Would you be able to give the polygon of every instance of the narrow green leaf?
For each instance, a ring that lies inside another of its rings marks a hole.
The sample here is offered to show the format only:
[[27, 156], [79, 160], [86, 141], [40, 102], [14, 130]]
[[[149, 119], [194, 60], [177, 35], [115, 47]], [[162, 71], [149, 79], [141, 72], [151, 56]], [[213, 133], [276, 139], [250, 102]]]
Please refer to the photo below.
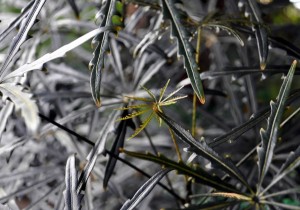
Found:
[[196, 62], [194, 54], [194, 50], [189, 41], [188, 33], [180, 21], [182, 18], [179, 12], [174, 5], [178, 2], [174, 0], [162, 0], [162, 11], [165, 19], [169, 19], [172, 25], [171, 32], [172, 36], [177, 37], [178, 50], [178, 54], [184, 56], [184, 65], [188, 76], [191, 81], [191, 84], [197, 96], [202, 104], [205, 103], [205, 98], [203, 89], [202, 82], [199, 75], [199, 66]]
[[157, 112], [157, 114], [174, 132], [182, 141], [186, 143], [190, 146], [190, 150], [194, 152], [198, 155], [202, 156], [207, 159], [211, 161], [213, 164], [217, 164], [223, 171], [231, 175], [241, 182], [242, 183], [250, 190], [252, 190], [251, 189], [246, 180], [242, 174], [236, 166], [231, 162], [227, 160], [226, 160], [220, 156], [211, 148], [204, 142], [200, 142], [195, 139], [194, 138], [190, 133], [170, 118], [163, 113], [161, 112]]
[[162, 166], [176, 170], [181, 174], [187, 175], [195, 179], [195, 181], [200, 183], [218, 189], [216, 190], [220, 190], [228, 192], [234, 192], [238, 193], [239, 191], [235, 189], [235, 187], [223, 181], [218, 177], [212, 175], [208, 173], [204, 170], [200, 168], [196, 170], [181, 162], [178, 163], [169, 159], [166, 157], [160, 154], [157, 156], [153, 155], [149, 153], [143, 154], [144, 153], [139, 153], [128, 151], [122, 149], [121, 151], [126, 154], [133, 157], [150, 161], [162, 165]]
[[154, 115], [154, 112], [152, 112], [147, 118], [140, 126], [141, 127], [138, 127], [135, 131], [129, 138], [129, 140], [133, 138], [139, 134], [150, 122], [152, 119]]
[[21, 45], [25, 42], [28, 37], [28, 33], [31, 28], [35, 22], [36, 18], [43, 6], [46, 1], [47, 0], [36, 0], [32, 6], [31, 7], [29, 12], [24, 21], [21, 25], [20, 29], [17, 35], [13, 39], [6, 57], [3, 63], [2, 64], [0, 71], [0, 81], [5, 75], [6, 77], [6, 72], [8, 71], [7, 67], [13, 58], [19, 50]]
[[271, 163], [274, 151], [275, 146], [277, 141], [279, 125], [285, 107], [285, 103], [287, 99], [290, 90], [293, 77], [297, 62], [294, 61], [291, 67], [287, 76], [284, 80], [279, 92], [276, 104], [272, 100], [270, 104], [271, 108], [271, 113], [268, 119], [268, 125], [266, 130], [261, 129], [261, 134], [262, 146], [257, 148], [258, 156], [258, 163], [260, 175], [258, 185], [258, 192], [259, 194], [262, 183]]
[[146, 110], [137, 111], [139, 112], [134, 112], [123, 117], [117, 119], [117, 121], [120, 121], [124, 120], [131, 119], [138, 116], [143, 114], [149, 111], [151, 111], [151, 109], [144, 109]]
[[162, 170], [161, 170], [152, 176], [147, 182], [142, 185], [132, 198], [132, 199], [127, 200], [121, 208], [120, 210], [131, 210], [135, 208], [153, 189], [156, 185], [165, 175], [171, 171], [171, 169], [164, 169]]
[[38, 108], [36, 104], [31, 98], [32, 95], [30, 93], [26, 93], [22, 91], [22, 87], [18, 85], [14, 85], [11, 83], [2, 83], [4, 84], [0, 84], [0, 91], [5, 97], [10, 99], [14, 104], [16, 108], [17, 109], [21, 110], [21, 114], [24, 119], [25, 123], [27, 127], [31, 132], [36, 133], [40, 122], [40, 118], [38, 116]]

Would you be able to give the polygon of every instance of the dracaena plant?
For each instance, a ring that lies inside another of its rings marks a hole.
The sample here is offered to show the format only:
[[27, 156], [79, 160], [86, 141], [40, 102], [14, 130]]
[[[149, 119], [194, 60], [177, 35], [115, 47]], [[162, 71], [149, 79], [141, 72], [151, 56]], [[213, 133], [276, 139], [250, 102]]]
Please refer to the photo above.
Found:
[[68, 0], [49, 1], [45, 0], [7, 0], [0, 3], [0, 164], [0, 209], [123, 209], [277, 209], [299, 209], [300, 184], [299, 175], [300, 154], [299, 139], [299, 90], [297, 61], [300, 57], [297, 27], [289, 23], [300, 23], [299, 13], [292, 3], [278, 1], [226, 0], [104, 0], [100, 1]]

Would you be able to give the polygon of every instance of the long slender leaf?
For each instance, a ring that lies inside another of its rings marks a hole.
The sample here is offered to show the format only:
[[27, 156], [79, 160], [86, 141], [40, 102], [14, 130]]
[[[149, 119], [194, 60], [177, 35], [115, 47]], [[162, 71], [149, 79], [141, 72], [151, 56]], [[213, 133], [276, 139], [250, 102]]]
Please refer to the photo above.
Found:
[[64, 192], [65, 206], [64, 210], [77, 210], [81, 209], [80, 202], [80, 198], [79, 193], [78, 195], [76, 189], [78, 182], [77, 175], [77, 171], [75, 165], [75, 155], [72, 155], [68, 158], [66, 166], [65, 179], [65, 183], [66, 187]]
[[[117, 135], [115, 139], [112, 147], [110, 151], [111, 152], [116, 156], [119, 156], [120, 150], [119, 152], [119, 148], [122, 148], [124, 144], [127, 127], [129, 123], [134, 123], [130, 120], [124, 120], [120, 122], [116, 131]], [[109, 156], [109, 159], [106, 165], [106, 167], [103, 182], [103, 187], [106, 188], [110, 178], [113, 173], [117, 160], [117, 159], [112, 156]], [[128, 114], [128, 110], [124, 110], [122, 114], [122, 116], [126, 116]]]
[[26, 124], [28, 129], [34, 133], [36, 133], [40, 122], [40, 120], [38, 116], [38, 108], [36, 104], [31, 98], [31, 94], [23, 92], [22, 91], [22, 87], [17, 85], [13, 85], [12, 83], [2, 83], [4, 84], [0, 84], [0, 91], [5, 97], [10, 99], [14, 104], [16, 108], [21, 110], [22, 117], [24, 118]]
[[[90, 81], [92, 96], [96, 105], [96, 106], [100, 107], [101, 103], [100, 94], [101, 82], [102, 74], [102, 70], [104, 66], [104, 57], [105, 53], [109, 50], [109, 36], [110, 32], [107, 31], [102, 34], [99, 34], [94, 37], [92, 43], [97, 45], [94, 51], [92, 60], [90, 62], [89, 67], [91, 70], [91, 74]], [[118, 13], [118, 7], [117, 2], [123, 4], [117, 0], [106, 0], [103, 5], [101, 9], [97, 15], [100, 19], [102, 18], [101, 22], [99, 27], [113, 27], [113, 26], [117, 27], [113, 19], [117, 17], [121, 19], [123, 17], [117, 16], [122, 14]], [[118, 6], [122, 7], [121, 5]]]
[[79, 46], [93, 37], [98, 34], [111, 29], [110, 27], [105, 27], [103, 28], [99, 28], [92, 31], [82, 36], [68, 44], [63, 46], [56, 50], [51, 53], [49, 53], [30, 63], [23, 65], [17, 69], [5, 76], [1, 81], [4, 81], [10, 79], [14, 77], [19, 77], [23, 75], [25, 73], [29, 71], [41, 69], [42, 65], [47, 62], [48, 62], [57, 58], [63, 57], [67, 52]]
[[161, 170], [152, 176], [146, 183], [142, 185], [132, 198], [126, 201], [120, 210], [131, 210], [135, 208], [153, 189], [158, 182], [168, 173], [172, 170], [170, 169], [164, 169], [162, 170]]
[[36, 18], [43, 6], [46, 1], [47, 0], [35, 0], [34, 3], [30, 9], [29, 13], [21, 24], [20, 30], [19, 31], [17, 35], [13, 40], [6, 57], [4, 62], [2, 64], [0, 71], [0, 80], [4, 77], [7, 71], [7, 68], [9, 64], [13, 58], [19, 50], [20, 46], [25, 42], [28, 37], [28, 32], [35, 22]]
[[257, 43], [258, 50], [260, 62], [260, 66], [261, 70], [264, 70], [266, 66], [266, 63], [268, 55], [268, 44], [269, 46], [268, 40], [268, 36], [266, 28], [262, 26], [263, 21], [262, 20], [259, 8], [258, 7], [257, 2], [254, 0], [245, 0], [250, 16], [251, 17], [253, 22], [257, 22], [259, 24], [254, 25], [253, 27]]
[[[213, 141], [209, 142], [209, 146], [214, 147], [219, 145], [225, 142], [232, 141], [236, 140], [236, 139], [244, 133], [252, 128], [265, 119], [269, 116], [270, 112], [270, 107], [264, 109], [258, 113], [257, 113], [246, 122], [241, 125], [236, 127], [229, 132], [228, 132], [221, 136], [214, 139]], [[288, 105], [300, 97], [300, 90], [297, 90], [290, 94], [290, 95], [287, 100], [286, 104]]]
[[21, 12], [19, 16], [12, 21], [6, 29], [2, 32], [1, 31], [0, 38], [0, 42], [2, 42], [5, 37], [16, 27], [20, 24], [21, 21], [25, 18], [28, 13], [29, 13], [30, 9], [35, 1], [36, 0], [31, 0], [27, 5]]
[[262, 129], [260, 130], [262, 142], [262, 146], [257, 148], [258, 156], [258, 163], [260, 175], [259, 174], [258, 191], [259, 193], [264, 178], [266, 174], [271, 163], [275, 146], [277, 141], [279, 125], [285, 105], [288, 96], [297, 62], [295, 60], [292, 65], [286, 78], [285, 78], [278, 95], [277, 101], [275, 104], [272, 100], [270, 104], [271, 108], [271, 113], [268, 119], [268, 125], [266, 130]]
[[184, 64], [187, 74], [191, 81], [191, 84], [197, 96], [202, 104], [205, 103], [205, 98], [203, 89], [202, 82], [199, 75], [199, 66], [196, 62], [194, 54], [194, 50], [189, 41], [188, 33], [181, 23], [180, 21], [182, 18], [179, 12], [175, 7], [177, 1], [173, 0], [162, 0], [162, 8], [163, 14], [165, 19], [170, 19], [172, 25], [171, 32], [172, 36], [177, 37], [178, 50], [178, 54], [184, 56]]
[[161, 112], [156, 112], [159, 116], [174, 132], [182, 141], [186, 143], [191, 147], [190, 150], [203, 157], [209, 160], [214, 164], [216, 164], [221, 167], [220, 168], [234, 177], [246, 186], [249, 190], [251, 189], [244, 177], [237, 167], [231, 162], [226, 160], [221, 157], [211, 148], [204, 142], [200, 142], [195, 139], [194, 138], [190, 133], [170, 118], [163, 113]]
[[77, 193], [79, 193], [83, 190], [88, 179], [93, 169], [97, 159], [98, 155], [102, 154], [105, 150], [105, 143], [108, 135], [118, 115], [118, 111], [113, 111], [108, 118], [106, 123], [105, 124], [102, 128], [98, 138], [94, 146], [90, 152], [87, 158], [88, 161], [84, 168], [84, 169], [79, 178], [78, 184], [77, 187]]
[[181, 174], [187, 175], [194, 178], [196, 182], [215, 188], [218, 190], [223, 190], [227, 192], [234, 192], [238, 193], [239, 191], [235, 189], [235, 187], [223, 181], [216, 176], [214, 176], [208, 173], [204, 170], [200, 168], [194, 169], [186, 165], [182, 162], [177, 163], [160, 154], [156, 156], [149, 153], [144, 154], [123, 150], [121, 151], [128, 155], [133, 157], [146, 160], [160, 164], [165, 167], [170, 168], [176, 170]]
[[285, 162], [277, 173], [276, 175], [268, 186], [263, 190], [262, 194], [264, 193], [277, 183], [289, 173], [294, 170], [294, 169], [300, 165], [300, 147], [299, 145], [295, 152], [291, 152], [289, 156], [288, 157]]

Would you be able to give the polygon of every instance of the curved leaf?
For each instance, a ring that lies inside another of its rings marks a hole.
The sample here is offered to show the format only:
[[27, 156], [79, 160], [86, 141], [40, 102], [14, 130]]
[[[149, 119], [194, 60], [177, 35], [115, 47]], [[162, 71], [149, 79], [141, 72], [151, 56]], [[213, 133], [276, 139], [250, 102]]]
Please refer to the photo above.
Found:
[[23, 92], [22, 91], [22, 87], [17, 85], [13, 85], [12, 83], [2, 83], [4, 84], [0, 84], [0, 91], [4, 96], [5, 97], [10, 99], [14, 104], [16, 108], [21, 110], [21, 114], [24, 119], [25, 122], [28, 129], [34, 133], [37, 132], [38, 127], [40, 122], [40, 120], [38, 116], [38, 108], [36, 104], [31, 98], [31, 94]]
[[279, 92], [276, 104], [272, 100], [270, 104], [271, 106], [271, 113], [268, 119], [268, 123], [267, 130], [261, 129], [260, 133], [261, 133], [262, 146], [257, 148], [258, 156], [258, 163], [260, 175], [258, 185], [258, 191], [259, 193], [264, 178], [266, 174], [271, 163], [275, 146], [277, 141], [278, 133], [279, 126], [283, 111], [285, 107], [285, 103], [287, 99], [291, 85], [293, 77], [297, 62], [295, 60], [291, 67], [287, 76], [284, 80]]
[[199, 75], [199, 66], [196, 62], [194, 54], [194, 49], [189, 41], [188, 33], [180, 22], [182, 18], [179, 12], [175, 7], [177, 1], [173, 0], [162, 0], [162, 11], [165, 19], [170, 19], [172, 27], [171, 32], [172, 36], [176, 37], [177, 39], [178, 50], [178, 54], [184, 56], [184, 66], [186, 70], [187, 74], [191, 81], [191, 84], [197, 96], [202, 104], [206, 103], [205, 102], [205, 98], [203, 89], [202, 82]]
[[[99, 34], [95, 36], [92, 42], [93, 44], [97, 44], [93, 54], [93, 57], [89, 64], [89, 68], [91, 69], [91, 74], [90, 81], [92, 96], [97, 107], [101, 107], [100, 90], [101, 86], [102, 70], [104, 66], [104, 57], [105, 53], [109, 50], [109, 36], [110, 32], [108, 30], [102, 34]], [[120, 26], [119, 20], [121, 23], [124, 18], [116, 15], [122, 15], [120, 9], [120, 5], [118, 0], [106, 0], [103, 5], [97, 16], [100, 20], [100, 24], [99, 27], [112, 27], [118, 30]], [[116, 17], [120, 17], [117, 22]]]
[[152, 176], [146, 183], [142, 185], [132, 198], [126, 201], [120, 210], [131, 210], [135, 208], [153, 189], [158, 182], [168, 173], [172, 170], [170, 169], [164, 169], [162, 170], [161, 170]]
[[196, 181], [202, 184], [207, 185], [216, 189], [219, 190], [230, 192], [234, 192], [238, 193], [239, 191], [235, 189], [235, 187], [223, 181], [216, 176], [214, 176], [208, 173], [202, 169], [200, 168], [194, 169], [190, 167], [182, 162], [177, 163], [160, 154], [157, 156], [153, 155], [149, 153], [144, 154], [128, 151], [122, 149], [121, 151], [126, 154], [133, 157], [146, 160], [160, 164], [165, 167], [170, 168], [176, 170], [181, 174], [187, 175], [194, 178]]
[[68, 44], [65, 45], [56, 50], [51, 53], [48, 53], [36, 60], [31, 63], [25, 64], [20, 67], [12, 72], [5, 76], [1, 81], [4, 81], [10, 79], [14, 77], [19, 77], [23, 75], [25, 73], [29, 71], [36, 70], [42, 68], [43, 64], [52, 60], [62, 57], [69, 51], [79, 46], [93, 37], [98, 34], [111, 29], [110, 27], [106, 27], [102, 28], [99, 28], [92, 31], [82, 36]]
[[78, 180], [77, 177], [77, 171], [75, 165], [75, 156], [73, 153], [68, 159], [66, 164], [65, 179], [65, 183], [66, 187], [64, 192], [65, 206], [64, 210], [79, 210], [81, 209], [80, 202], [80, 196], [77, 194], [76, 189]]
[[35, 0], [34, 3], [30, 9], [29, 13], [21, 24], [20, 30], [19, 31], [16, 37], [14, 37], [6, 57], [3, 63], [2, 64], [0, 71], [0, 80], [4, 77], [7, 71], [7, 67], [13, 58], [19, 50], [20, 46], [25, 42], [28, 37], [28, 33], [31, 28], [35, 22], [36, 18], [43, 6], [46, 1], [47, 0]]
[[7, 28], [2, 32], [1, 31], [0, 38], [0, 42], [16, 27], [20, 24], [21, 21], [25, 18], [28, 13], [29, 13], [30, 9], [35, 1], [36, 0], [31, 0], [27, 5], [26, 7], [22, 9], [21, 14], [11, 22]]
[[262, 26], [263, 21], [262, 20], [259, 8], [258, 7], [256, 0], [244, 0], [246, 4], [247, 11], [248, 11], [253, 22], [257, 22], [259, 24], [254, 25], [253, 27], [257, 43], [258, 50], [260, 62], [260, 66], [261, 70], [264, 70], [266, 66], [266, 64], [268, 53], [268, 47], [269, 43], [268, 40], [268, 36], [266, 28]]
[[250, 190], [252, 190], [251, 189], [246, 180], [242, 174], [239, 170], [233, 163], [229, 161], [224, 159], [220, 156], [211, 148], [204, 142], [200, 142], [195, 139], [194, 138], [190, 133], [170, 118], [163, 113], [158, 111], [157, 113], [160, 118], [168, 125], [181, 140], [186, 143], [190, 146], [190, 150], [194, 152], [198, 155], [202, 156], [207, 159], [211, 161], [213, 164], [217, 164], [222, 170], [231, 175], [241, 182], [242, 183]]

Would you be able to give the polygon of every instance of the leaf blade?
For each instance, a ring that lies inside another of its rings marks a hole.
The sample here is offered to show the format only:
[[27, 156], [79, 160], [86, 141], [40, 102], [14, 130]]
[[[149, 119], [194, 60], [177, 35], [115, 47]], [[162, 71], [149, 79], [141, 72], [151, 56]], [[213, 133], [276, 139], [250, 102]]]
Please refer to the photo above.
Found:
[[258, 163], [260, 175], [259, 174], [258, 191], [259, 193], [264, 178], [266, 174], [271, 163], [275, 146], [277, 141], [279, 125], [280, 121], [288, 95], [290, 89], [297, 62], [295, 60], [291, 66], [291, 67], [287, 76], [284, 80], [279, 92], [277, 100], [275, 104], [272, 100], [270, 104], [271, 108], [271, 113], [268, 119], [268, 123], [267, 130], [261, 129], [261, 134], [262, 146], [257, 148], [258, 156]]

